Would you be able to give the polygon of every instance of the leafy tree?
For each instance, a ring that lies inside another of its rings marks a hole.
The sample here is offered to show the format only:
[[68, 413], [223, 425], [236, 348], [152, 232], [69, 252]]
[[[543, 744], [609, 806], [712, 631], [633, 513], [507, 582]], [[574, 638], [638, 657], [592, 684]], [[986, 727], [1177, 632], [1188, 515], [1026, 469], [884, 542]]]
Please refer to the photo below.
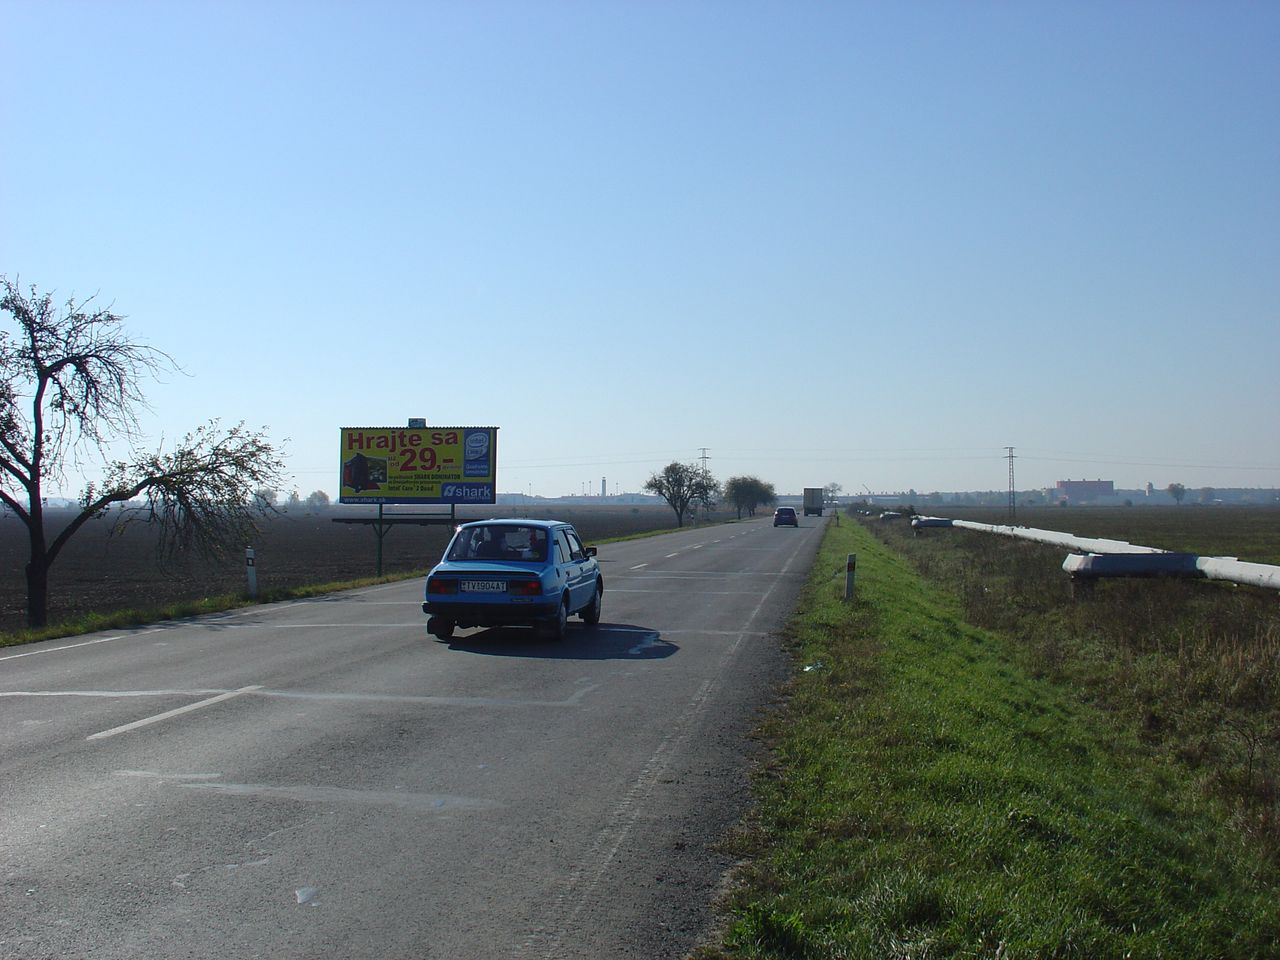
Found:
[[1185, 497], [1186, 493], [1186, 489], [1184, 485], [1180, 483], [1170, 483], [1165, 491], [1174, 499], [1176, 503], [1180, 505]]
[[[145, 453], [135, 449], [125, 460], [108, 460], [108, 447], [117, 440], [135, 444], [137, 413], [147, 405], [139, 381], [175, 366], [167, 354], [129, 339], [117, 314], [69, 299], [62, 309], [33, 287], [25, 295], [16, 283], [0, 276], [0, 311], [17, 329], [0, 329], [0, 499], [26, 526], [29, 538], [27, 622], [33, 628], [47, 624], [49, 568], [72, 536], [89, 520], [106, 514], [109, 505], [123, 505], [115, 514], [115, 528], [140, 520], [158, 523], [162, 553], [193, 548], [216, 556], [241, 543], [254, 524], [253, 490], [277, 483], [284, 469], [277, 449], [262, 432], [248, 431], [243, 424], [224, 430], [215, 419], [195, 429], [170, 450]], [[88, 483], [79, 499], [79, 513], [50, 540], [45, 529], [45, 483], [65, 478], [66, 468], [91, 452], [104, 460], [101, 484]]]
[[746, 485], [750, 479], [745, 477], [731, 477], [723, 484], [723, 496], [726, 501], [735, 507], [738, 519], [741, 519], [743, 512], [748, 509], [748, 503], [746, 491]]
[[721, 486], [705, 468], [700, 468], [701, 475], [696, 493], [693, 499], [693, 505], [699, 507], [708, 512], [714, 509], [722, 495]]
[[1216, 496], [1216, 490], [1212, 487], [1205, 487], [1200, 489], [1200, 495], [1199, 502], [1202, 504], [1212, 504]]
[[642, 488], [663, 497], [676, 513], [678, 526], [683, 526], [684, 517], [691, 505], [713, 506], [719, 494], [719, 486], [709, 473], [697, 464], [686, 464], [672, 462], [660, 472], [652, 475]]
[[745, 511], [750, 516], [754, 516], [757, 508], [776, 502], [776, 492], [773, 484], [762, 481], [755, 477], [732, 477], [725, 483], [723, 493], [724, 499], [735, 507], [739, 520]]
[[308, 508], [313, 511], [319, 511], [330, 507], [330, 497], [322, 490], [317, 490], [309, 494], [306, 500]]

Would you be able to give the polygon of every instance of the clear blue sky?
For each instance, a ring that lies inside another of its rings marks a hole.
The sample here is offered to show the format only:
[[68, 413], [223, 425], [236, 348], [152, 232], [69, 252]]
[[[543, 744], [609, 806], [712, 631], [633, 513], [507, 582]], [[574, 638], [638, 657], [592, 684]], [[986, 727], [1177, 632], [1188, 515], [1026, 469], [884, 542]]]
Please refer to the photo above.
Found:
[[265, 426], [287, 446], [293, 488], [337, 494], [339, 426], [402, 424], [414, 415], [438, 425], [499, 425], [499, 489], [553, 495], [600, 487], [634, 490], [666, 463], [707, 454], [715, 475], [756, 474], [786, 492], [837, 481], [848, 491], [1004, 489], [1007, 445], [1015, 446], [1020, 489], [1097, 476], [1123, 485], [1280, 486], [1280, 4], [1269, 2], [935, 2], [89, 3], [0, 1], [4, 144], [0, 154], [0, 273], [46, 290], [113, 303], [137, 338], [171, 354], [188, 374], [151, 387], [147, 435], [168, 442], [210, 417]]

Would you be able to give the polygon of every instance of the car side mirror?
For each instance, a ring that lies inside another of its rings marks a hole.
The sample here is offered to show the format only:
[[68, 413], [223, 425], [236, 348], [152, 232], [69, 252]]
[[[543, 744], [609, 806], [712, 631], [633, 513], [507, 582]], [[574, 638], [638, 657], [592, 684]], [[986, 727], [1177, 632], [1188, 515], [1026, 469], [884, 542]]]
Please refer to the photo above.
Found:
[[593, 557], [597, 556], [597, 547], [590, 546], [585, 548], [585, 555], [589, 557]]

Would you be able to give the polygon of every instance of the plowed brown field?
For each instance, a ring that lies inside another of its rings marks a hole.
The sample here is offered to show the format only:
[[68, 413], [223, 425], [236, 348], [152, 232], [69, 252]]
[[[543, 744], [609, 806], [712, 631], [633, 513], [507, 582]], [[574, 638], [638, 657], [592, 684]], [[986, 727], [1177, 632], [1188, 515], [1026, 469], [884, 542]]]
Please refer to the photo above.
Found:
[[[243, 551], [221, 563], [186, 556], [164, 562], [158, 558], [155, 531], [139, 523], [112, 537], [110, 522], [105, 519], [90, 522], [73, 537], [51, 567], [49, 623], [57, 623], [95, 612], [162, 607], [215, 595], [244, 592], [246, 581]], [[250, 544], [255, 550], [259, 591], [374, 576], [376, 569], [377, 538], [369, 526], [333, 522], [337, 517], [375, 517], [373, 508], [335, 508], [317, 513], [284, 513], [264, 523]], [[588, 543], [601, 539], [674, 527], [674, 513], [666, 506], [583, 506], [534, 508], [535, 515], [573, 522]], [[30, 554], [26, 528], [12, 513], [0, 518], [0, 631], [14, 631], [26, 625], [25, 565]], [[439, 559], [451, 531], [449, 526], [401, 526], [391, 530], [383, 540], [383, 572], [388, 575], [426, 569]], [[466, 508], [459, 510], [459, 519], [514, 515], [517, 507]], [[50, 511], [50, 538], [71, 519], [71, 512]], [[387, 515], [409, 515], [409, 508], [388, 508]]]

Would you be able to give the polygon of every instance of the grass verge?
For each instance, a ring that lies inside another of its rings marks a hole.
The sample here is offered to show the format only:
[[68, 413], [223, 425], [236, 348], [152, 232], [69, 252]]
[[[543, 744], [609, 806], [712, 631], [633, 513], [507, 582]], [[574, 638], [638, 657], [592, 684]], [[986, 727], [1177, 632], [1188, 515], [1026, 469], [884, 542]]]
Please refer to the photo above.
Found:
[[[855, 523], [830, 528], [792, 629], [798, 669], [776, 714], [764, 727], [771, 758], [757, 779], [757, 819], [733, 844], [747, 860], [729, 903], [731, 918], [721, 946], [698, 951], [702, 958], [1165, 957], [1279, 957], [1280, 908], [1274, 863], [1256, 853], [1180, 767], [1156, 762], [1104, 712], [1080, 701], [1071, 690], [1028, 672], [1002, 636], [965, 623], [955, 598], [926, 584], [904, 560]], [[858, 554], [858, 593], [852, 604], [842, 602], [844, 557]]]
[[933, 530], [917, 537], [905, 523], [872, 523], [873, 532], [926, 579], [959, 598], [965, 621], [1015, 638], [1021, 661], [1034, 674], [1070, 688], [1107, 712], [1159, 760], [1191, 771], [1203, 791], [1229, 804], [1236, 827], [1280, 864], [1280, 609], [1273, 591], [1221, 583], [1163, 579], [1103, 579], [1085, 592], [1075, 593], [1062, 569], [1063, 550], [970, 530]]

